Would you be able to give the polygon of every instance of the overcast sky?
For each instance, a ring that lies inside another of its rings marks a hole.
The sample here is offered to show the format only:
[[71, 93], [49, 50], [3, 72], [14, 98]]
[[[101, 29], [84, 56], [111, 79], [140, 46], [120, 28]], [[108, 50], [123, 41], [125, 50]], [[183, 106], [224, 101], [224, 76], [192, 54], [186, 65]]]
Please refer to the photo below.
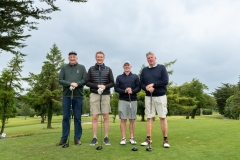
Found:
[[[156, 54], [158, 64], [162, 64], [172, 61], [176, 59], [177, 61], [173, 66], [169, 68], [174, 70], [173, 75], [169, 79], [177, 85], [181, 85], [186, 82], [190, 82], [194, 78], [198, 79], [203, 83], [207, 85], [209, 89], [206, 93], [210, 93], [214, 91], [224, 83], [236, 84], [239, 80], [240, 71], [239, 67], [240, 57], [240, 0], [170, 0], [172, 1], [161, 0], [90, 0], [86, 3], [70, 3], [65, 0], [59, 0], [56, 4], [62, 10], [51, 14], [52, 20], [46, 21], [39, 21], [38, 30], [29, 33], [33, 36], [26, 40], [27, 47], [22, 50], [22, 52], [28, 54], [23, 70], [22, 76], [26, 77], [31, 72], [38, 74], [41, 70], [43, 63], [46, 59], [46, 55], [55, 42], [67, 63], [68, 52], [73, 51], [77, 52], [79, 58], [78, 62], [85, 65], [86, 69], [95, 64], [95, 53], [102, 50], [105, 54], [105, 64], [112, 68], [115, 80], [118, 74], [122, 74], [124, 61], [129, 60], [132, 64], [132, 72], [137, 74], [143, 64], [147, 65], [145, 54], [150, 51]], [[7, 63], [11, 58], [10, 53], [2, 52], [0, 55], [0, 70], [5, 67]]]

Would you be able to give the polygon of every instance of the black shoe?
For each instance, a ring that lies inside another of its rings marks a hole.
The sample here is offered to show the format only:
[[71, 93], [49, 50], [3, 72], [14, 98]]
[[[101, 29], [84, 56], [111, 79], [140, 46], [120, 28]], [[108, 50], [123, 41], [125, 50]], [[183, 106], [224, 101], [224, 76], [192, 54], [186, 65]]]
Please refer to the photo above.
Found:
[[66, 144], [66, 141], [61, 140], [55, 145], [58, 146]]
[[81, 142], [79, 140], [75, 140], [75, 145], [81, 145]]
[[90, 144], [88, 145], [93, 146], [98, 143], [97, 140], [97, 138], [93, 138]]
[[105, 145], [110, 145], [110, 142], [108, 137], [105, 137], [104, 140]]

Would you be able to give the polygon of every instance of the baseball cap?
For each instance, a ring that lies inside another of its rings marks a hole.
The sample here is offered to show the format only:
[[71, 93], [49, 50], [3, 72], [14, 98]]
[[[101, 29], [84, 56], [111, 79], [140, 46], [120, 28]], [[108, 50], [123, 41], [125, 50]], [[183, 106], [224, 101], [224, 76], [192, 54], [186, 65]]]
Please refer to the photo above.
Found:
[[130, 61], [125, 61], [124, 66], [127, 62], [130, 66], [131, 65]]
[[72, 54], [77, 55], [77, 53], [73, 51], [68, 54], [70, 55]]

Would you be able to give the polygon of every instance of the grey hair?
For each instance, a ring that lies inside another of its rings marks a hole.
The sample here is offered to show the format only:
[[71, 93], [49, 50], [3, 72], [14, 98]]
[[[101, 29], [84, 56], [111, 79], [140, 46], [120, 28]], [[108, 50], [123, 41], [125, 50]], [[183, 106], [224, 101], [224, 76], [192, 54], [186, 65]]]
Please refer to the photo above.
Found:
[[155, 56], [154, 53], [150, 52], [149, 52], [147, 53], [146, 54], [146, 58], [148, 55], [152, 55]]

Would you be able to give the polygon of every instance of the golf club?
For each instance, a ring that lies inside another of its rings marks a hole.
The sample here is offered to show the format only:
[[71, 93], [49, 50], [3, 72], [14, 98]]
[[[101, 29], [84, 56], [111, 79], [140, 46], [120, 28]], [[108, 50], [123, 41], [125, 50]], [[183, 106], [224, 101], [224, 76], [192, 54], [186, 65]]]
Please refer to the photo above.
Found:
[[101, 145], [96, 148], [96, 150], [102, 150], [102, 140], [103, 142], [102, 135], [102, 109], [101, 105], [102, 99], [102, 94], [100, 94], [100, 106], [101, 120], [101, 138], [100, 136]]
[[69, 122], [69, 126], [70, 128], [69, 128], [68, 141], [67, 139], [68, 142], [61, 147], [64, 148], [70, 147], [69, 146], [70, 133], [71, 131], [69, 130], [71, 129], [71, 115], [73, 114], [72, 105], [73, 93], [74, 87], [70, 87], [71, 92], [72, 90], [71, 97], [71, 104], [70, 113]]
[[[148, 145], [149, 145], [146, 149], [146, 151], [152, 151], [151, 143], [151, 139], [149, 139], [149, 141]], [[152, 94], [151, 92], [150, 103], [150, 116], [152, 113]], [[152, 127], [152, 116], [150, 119], [150, 136], [151, 138], [151, 134], [152, 130], [151, 131]]]
[[[131, 119], [132, 117], [133, 113], [132, 115], [133, 109], [131, 106], [131, 97], [129, 93], [129, 96], [130, 107], [131, 113]], [[136, 147], [136, 143], [134, 143], [134, 147], [130, 150], [134, 151], [138, 151], [138, 148]], [[136, 120], [133, 120], [132, 129], [133, 135], [134, 137], [134, 121]], [[130, 124], [131, 124], [131, 123], [130, 122]], [[134, 140], [135, 140], [135, 139], [134, 138]]]

